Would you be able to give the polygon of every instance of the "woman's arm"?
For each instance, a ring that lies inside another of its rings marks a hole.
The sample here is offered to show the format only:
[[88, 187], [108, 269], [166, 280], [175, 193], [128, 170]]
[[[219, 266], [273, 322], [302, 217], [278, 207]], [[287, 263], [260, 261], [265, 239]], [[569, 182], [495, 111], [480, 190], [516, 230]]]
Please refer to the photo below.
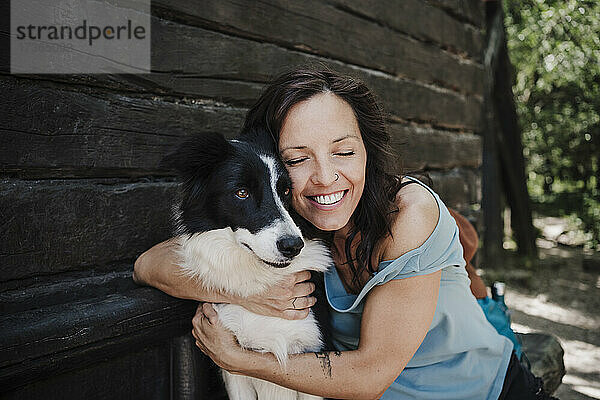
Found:
[[[219, 323], [216, 313], [207, 303], [198, 311], [193, 321], [194, 328], [193, 332], [197, 345], [219, 365], [229, 371], [270, 381], [285, 387], [324, 397], [357, 399], [361, 398], [372, 399], [379, 398], [403, 370], [422, 342], [433, 320], [438, 298], [441, 270], [430, 274], [391, 281], [371, 289], [365, 301], [361, 323], [359, 346], [356, 351], [325, 353], [309, 353], [290, 356], [285, 370], [280, 367], [274, 356], [241, 349], [232, 334]], [[383, 259], [394, 259], [424, 243], [434, 230], [439, 217], [439, 209], [433, 196], [425, 189], [417, 185], [410, 185], [398, 198], [399, 211], [392, 229], [394, 234], [384, 243]]]
[[294, 274], [285, 281], [276, 286], [271, 287], [264, 293], [246, 298], [242, 298], [216, 290], [208, 290], [198, 279], [192, 279], [181, 273], [176, 252], [178, 244], [176, 239], [171, 239], [154, 246], [145, 252], [134, 263], [133, 280], [138, 284], [152, 286], [172, 296], [184, 299], [191, 299], [205, 302], [238, 304], [257, 314], [273, 316], [289, 319], [303, 319], [308, 315], [309, 309], [315, 304], [316, 299], [310, 295], [314, 290], [314, 284], [306, 281], [310, 278], [310, 272], [305, 271]]
[[240, 348], [232, 334], [221, 325], [213, 308], [207, 303], [198, 311], [193, 321], [194, 328], [193, 333], [199, 347], [219, 365], [230, 372], [251, 376], [273, 382], [282, 386], [319, 396], [346, 399], [375, 399], [380, 397], [402, 371], [423, 340], [432, 321], [437, 302], [441, 272], [399, 280], [394, 280], [372, 289], [364, 306], [359, 347], [356, 351], [311, 353], [291, 355], [284, 370], [271, 353], [264, 354]]
[[232, 303], [231, 296], [221, 292], [206, 289], [198, 280], [189, 278], [182, 273], [180, 268], [177, 264], [177, 254], [176, 250], [178, 245], [175, 238], [157, 244], [138, 257], [134, 264], [133, 279], [137, 284], [152, 286], [172, 296], [184, 299], [189, 299], [201, 301], [208, 301], [216, 303]]

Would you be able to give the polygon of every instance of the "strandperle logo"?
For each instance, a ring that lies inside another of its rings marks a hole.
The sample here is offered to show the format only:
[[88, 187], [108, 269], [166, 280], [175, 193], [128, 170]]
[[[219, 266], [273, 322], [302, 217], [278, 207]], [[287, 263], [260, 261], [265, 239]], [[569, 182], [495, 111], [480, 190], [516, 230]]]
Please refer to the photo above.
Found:
[[114, 40], [130, 40], [134, 39], [141, 40], [146, 38], [146, 27], [138, 25], [133, 26], [132, 21], [127, 19], [127, 25], [117, 25], [116, 27], [109, 25], [102, 27], [94, 25], [88, 25], [87, 20], [84, 19], [82, 24], [73, 28], [70, 26], [39, 26], [33, 25], [23, 26], [23, 25], [16, 27], [17, 35], [18, 40], [30, 39], [31, 40], [71, 40], [75, 39], [82, 40], [87, 40], [89, 45], [92, 46], [94, 41], [99, 39]]
[[11, 0], [11, 73], [57, 74], [104, 73], [150, 73], [150, 49], [151, 35], [150, 12], [150, 0]]

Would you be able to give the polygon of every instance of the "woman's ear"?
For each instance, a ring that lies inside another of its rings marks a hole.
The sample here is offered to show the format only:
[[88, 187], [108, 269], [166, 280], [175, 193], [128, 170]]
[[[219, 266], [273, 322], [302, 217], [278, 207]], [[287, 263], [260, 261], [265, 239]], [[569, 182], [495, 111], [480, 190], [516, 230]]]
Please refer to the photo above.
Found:
[[216, 167], [231, 154], [233, 147], [220, 133], [203, 133], [201, 134], [195, 134], [183, 142], [173, 151], [169, 153], [163, 158], [159, 164], [161, 168], [173, 169], [177, 171], [184, 182], [188, 182], [192, 180], [209, 176]]

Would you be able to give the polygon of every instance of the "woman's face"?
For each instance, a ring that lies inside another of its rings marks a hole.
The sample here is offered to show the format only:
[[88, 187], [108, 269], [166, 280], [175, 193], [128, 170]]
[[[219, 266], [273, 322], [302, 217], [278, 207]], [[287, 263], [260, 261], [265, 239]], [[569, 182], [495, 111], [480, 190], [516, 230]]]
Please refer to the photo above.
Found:
[[324, 92], [296, 104], [289, 110], [280, 133], [279, 150], [289, 172], [293, 184], [292, 197], [292, 205], [299, 214], [321, 230], [332, 231], [340, 229], [347, 225], [362, 195], [364, 188], [367, 156], [356, 118], [350, 105], [331, 92]]

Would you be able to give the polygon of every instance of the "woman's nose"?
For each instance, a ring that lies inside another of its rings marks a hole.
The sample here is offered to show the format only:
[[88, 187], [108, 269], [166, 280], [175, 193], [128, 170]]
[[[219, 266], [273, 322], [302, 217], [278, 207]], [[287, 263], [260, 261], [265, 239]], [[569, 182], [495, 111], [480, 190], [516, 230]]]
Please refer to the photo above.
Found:
[[315, 169], [311, 176], [311, 182], [316, 185], [327, 186], [333, 184], [336, 180], [336, 174], [338, 173], [335, 167], [332, 163], [325, 161], [316, 162]]

